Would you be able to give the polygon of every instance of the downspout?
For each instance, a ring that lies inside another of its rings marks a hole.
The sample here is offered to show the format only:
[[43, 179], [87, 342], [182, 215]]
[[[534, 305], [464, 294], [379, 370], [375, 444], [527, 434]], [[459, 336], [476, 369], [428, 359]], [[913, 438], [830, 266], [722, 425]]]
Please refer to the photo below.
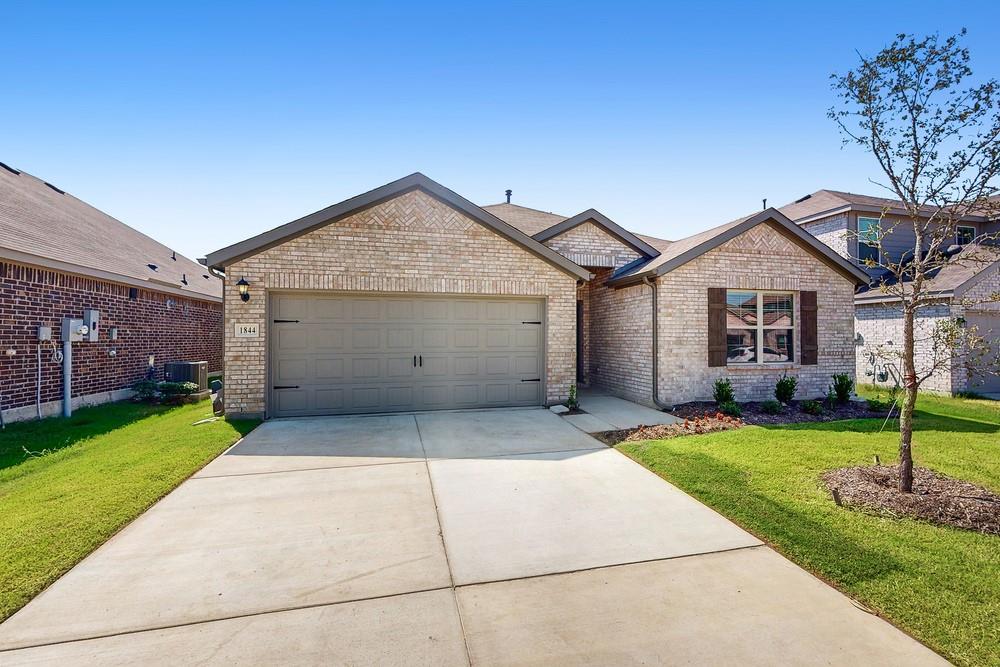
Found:
[[662, 403], [659, 398], [658, 377], [658, 327], [657, 304], [658, 299], [657, 290], [655, 279], [645, 275], [643, 282], [651, 287], [652, 295], [652, 307], [651, 311], [652, 327], [652, 399], [654, 404], [663, 411], [670, 411], [674, 407]]

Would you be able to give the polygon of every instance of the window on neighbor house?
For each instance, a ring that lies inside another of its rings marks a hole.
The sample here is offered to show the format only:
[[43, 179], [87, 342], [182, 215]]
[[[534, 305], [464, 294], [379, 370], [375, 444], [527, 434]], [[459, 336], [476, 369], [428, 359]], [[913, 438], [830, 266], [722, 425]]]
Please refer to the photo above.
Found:
[[878, 263], [880, 260], [879, 241], [880, 223], [880, 218], [858, 217], [858, 259], [863, 264], [868, 260]]
[[759, 291], [727, 290], [727, 364], [786, 363], [794, 360], [794, 310], [793, 295], [789, 293], [776, 293]]
[[957, 244], [964, 245], [972, 243], [976, 236], [976, 229], [972, 226], [957, 226], [956, 238]]

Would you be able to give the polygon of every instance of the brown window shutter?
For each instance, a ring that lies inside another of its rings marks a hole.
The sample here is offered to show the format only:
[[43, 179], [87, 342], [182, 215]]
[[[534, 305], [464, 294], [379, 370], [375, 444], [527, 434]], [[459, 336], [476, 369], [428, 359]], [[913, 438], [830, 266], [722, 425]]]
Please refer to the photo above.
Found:
[[708, 288], [708, 367], [722, 367], [727, 365], [727, 349], [726, 288]]
[[800, 353], [802, 365], [816, 365], [818, 361], [817, 297], [817, 291], [800, 291]]

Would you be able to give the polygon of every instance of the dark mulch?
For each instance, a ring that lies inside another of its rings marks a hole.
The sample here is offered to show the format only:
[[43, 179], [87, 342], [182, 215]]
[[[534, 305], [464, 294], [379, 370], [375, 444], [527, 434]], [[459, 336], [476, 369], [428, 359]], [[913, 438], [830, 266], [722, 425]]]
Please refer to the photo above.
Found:
[[615, 430], [592, 434], [596, 438], [611, 446], [627, 441], [659, 440], [683, 436], [717, 432], [736, 429], [744, 425], [743, 420], [726, 416], [719, 413], [703, 413], [686, 419], [681, 423], [665, 425], [641, 425], [635, 428]]
[[[779, 414], [774, 415], [765, 413], [761, 409], [762, 402], [741, 402], [742, 420], [748, 425], [766, 425], [808, 422], [824, 422], [837, 420], [886, 417], [885, 412], [874, 412], [868, 409], [867, 403], [852, 401], [844, 405], [836, 405], [832, 410], [825, 407], [820, 415], [812, 415], [801, 410], [801, 401], [793, 401], [788, 405], [784, 406]], [[718, 410], [718, 406], [713, 402], [693, 402], [675, 406], [672, 414], [682, 418], [691, 417]]]
[[925, 468], [914, 467], [913, 493], [906, 494], [898, 491], [898, 466], [866, 466], [831, 470], [823, 475], [823, 480], [830, 490], [837, 489], [843, 504], [893, 517], [909, 517], [992, 535], [1000, 535], [1000, 496], [986, 488], [967, 482], [950, 478]]

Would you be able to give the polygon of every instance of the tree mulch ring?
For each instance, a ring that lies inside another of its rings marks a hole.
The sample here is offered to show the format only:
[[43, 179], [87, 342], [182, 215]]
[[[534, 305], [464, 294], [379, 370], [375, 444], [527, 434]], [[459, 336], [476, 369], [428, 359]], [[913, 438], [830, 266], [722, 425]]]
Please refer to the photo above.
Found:
[[590, 434], [594, 437], [611, 446], [627, 441], [660, 440], [683, 436], [726, 431], [742, 427], [745, 423], [740, 419], [727, 416], [717, 412], [707, 412], [698, 415], [692, 416], [679, 423], [662, 425], [641, 425], [635, 428], [616, 430]]
[[908, 517], [991, 535], [1000, 535], [1000, 496], [984, 487], [960, 480], [950, 478], [925, 468], [914, 467], [913, 493], [902, 493], [898, 490], [899, 466], [864, 466], [834, 469], [821, 476], [828, 489], [838, 491], [842, 505], [870, 511], [895, 518]]
[[[872, 418], [885, 418], [885, 411], [874, 412], [870, 410], [865, 402], [851, 401], [846, 404], [839, 404], [829, 409], [825, 404], [821, 413], [817, 415], [806, 413], [801, 408], [802, 401], [794, 401], [784, 406], [779, 414], [767, 414], [761, 408], [763, 402], [739, 402], [742, 412], [741, 419], [748, 425], [768, 425], [810, 422], [825, 422], [837, 420]], [[714, 413], [719, 409], [715, 402], [699, 401], [675, 406], [672, 414], [682, 418], [691, 417], [709, 412]]]

